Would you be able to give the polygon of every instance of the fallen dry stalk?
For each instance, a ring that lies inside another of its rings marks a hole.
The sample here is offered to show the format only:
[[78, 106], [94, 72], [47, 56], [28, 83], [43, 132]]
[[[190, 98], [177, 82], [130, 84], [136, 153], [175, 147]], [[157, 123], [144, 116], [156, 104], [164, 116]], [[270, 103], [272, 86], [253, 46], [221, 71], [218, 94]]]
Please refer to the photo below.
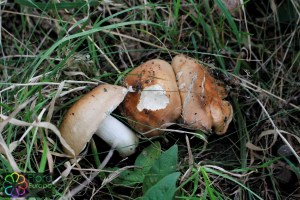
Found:
[[298, 161], [300, 164], [300, 159], [299, 155], [298, 155], [290, 144], [286, 139], [281, 133], [275, 124], [268, 112], [265, 108], [264, 106], [259, 99], [256, 99], [256, 100], [259, 104], [269, 119], [269, 120], [271, 123], [276, 133], [277, 134], [278, 134], [285, 144], [289, 147], [291, 151]]
[[15, 172], [20, 172], [20, 170], [9, 149], [2, 135], [3, 128], [12, 120], [14, 116], [27, 106], [27, 104], [28, 104], [36, 98], [35, 96], [24, 102], [20, 105], [8, 116], [2, 117], [5, 115], [0, 114], [0, 118], [1, 118], [5, 121], [0, 122], [0, 153], [1, 153], [5, 154], [11, 166]]
[[[99, 173], [100, 172], [96, 171], [91, 174], [89, 179], [87, 179], [79, 185], [69, 192], [66, 196], [66, 198], [70, 199], [79, 192], [87, 186]], [[105, 167], [112, 156], [114, 151], [114, 149], [116, 146], [116, 144], [114, 144], [111, 149], [108, 153], [107, 155], [101, 164], [98, 168], [99, 171]]]
[[[74, 153], [73, 149], [69, 146], [61, 136], [60, 132], [59, 131], [56, 127], [56, 126], [48, 122], [36, 122], [30, 123], [26, 122], [10, 117], [0, 114], [0, 118], [1, 118], [7, 122], [8, 123], [19, 126], [30, 126], [43, 128], [52, 130], [56, 135], [59, 139], [62, 145], [67, 149], [74, 154]], [[2, 128], [0, 124], [0, 130], [1, 132], [3, 128]]]

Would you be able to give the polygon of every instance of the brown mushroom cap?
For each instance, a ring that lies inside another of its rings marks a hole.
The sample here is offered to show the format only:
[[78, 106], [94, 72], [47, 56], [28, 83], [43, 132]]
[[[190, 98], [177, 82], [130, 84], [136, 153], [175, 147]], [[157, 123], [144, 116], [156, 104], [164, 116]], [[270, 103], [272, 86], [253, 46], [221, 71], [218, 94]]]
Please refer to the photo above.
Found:
[[[127, 87], [131, 87], [136, 91], [128, 93], [124, 100], [123, 107], [124, 115], [129, 118], [129, 122], [138, 132], [144, 133], [154, 129], [155, 128], [165, 128], [167, 124], [173, 122], [180, 117], [181, 109], [181, 101], [177, 86], [174, 72], [170, 64], [160, 59], [154, 59], [148, 61], [131, 71], [126, 77], [123, 84]], [[152, 131], [146, 134], [147, 137], [153, 137], [161, 134], [162, 132], [158, 130]]]
[[182, 103], [182, 119], [187, 127], [193, 129], [199, 129], [210, 133], [212, 127], [217, 134], [221, 134], [225, 133], [232, 118], [232, 108], [229, 102], [222, 100], [227, 96], [225, 88], [210, 75], [203, 65], [199, 64], [196, 60], [183, 55], [178, 55], [173, 58], [172, 65], [175, 72]]
[[[119, 86], [106, 84], [102, 84], [91, 91], [78, 100], [66, 113], [62, 122], [60, 126], [60, 131], [62, 136], [69, 145], [74, 149], [75, 155], [79, 154], [90, 140], [92, 136], [96, 131], [103, 120], [122, 102], [124, 98], [127, 93], [127, 89]], [[67, 154], [72, 155], [68, 150], [64, 149]]]

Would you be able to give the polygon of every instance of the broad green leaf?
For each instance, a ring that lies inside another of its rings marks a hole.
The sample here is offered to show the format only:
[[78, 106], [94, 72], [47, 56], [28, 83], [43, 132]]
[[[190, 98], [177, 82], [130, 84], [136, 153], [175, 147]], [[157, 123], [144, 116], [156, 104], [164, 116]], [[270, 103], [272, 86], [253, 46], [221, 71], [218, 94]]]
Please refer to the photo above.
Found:
[[147, 173], [151, 167], [154, 162], [161, 156], [161, 147], [159, 142], [154, 142], [156, 143], [153, 143], [142, 151], [137, 158], [134, 165], [142, 167], [144, 168], [143, 171]]
[[144, 178], [144, 174], [139, 170], [127, 170], [123, 172], [122, 172], [120, 176], [114, 182], [122, 185], [131, 186], [137, 184], [142, 183], [142, 182]]
[[158, 160], [156, 160], [146, 176], [145, 177], [143, 183], [143, 193], [147, 193], [145, 192], [163, 178], [168, 175], [176, 171], [176, 169], [178, 161], [178, 146], [174, 145], [166, 151], [160, 156]]
[[136, 159], [135, 164], [138, 168], [131, 170], [130, 169], [126, 170], [119, 175], [119, 177], [114, 180], [114, 183], [119, 184], [130, 186], [135, 184], [142, 183], [146, 174], [147, 174], [154, 162], [160, 157], [161, 153], [161, 147], [159, 142], [155, 142], [143, 150]]
[[176, 182], [179, 176], [180, 176], [180, 172], [175, 172], [173, 173], [168, 175], [163, 178], [150, 188], [148, 190], [145, 194], [142, 199], [145, 200], [170, 200], [174, 199], [174, 197], [176, 190]]

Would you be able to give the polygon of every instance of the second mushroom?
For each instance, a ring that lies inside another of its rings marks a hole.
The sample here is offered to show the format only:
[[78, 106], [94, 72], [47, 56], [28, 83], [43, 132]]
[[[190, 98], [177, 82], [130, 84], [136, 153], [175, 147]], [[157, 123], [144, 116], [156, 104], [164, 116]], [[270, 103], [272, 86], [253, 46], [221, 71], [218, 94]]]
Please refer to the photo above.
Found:
[[161, 128], [165, 128], [179, 118], [181, 113], [181, 101], [174, 72], [170, 64], [160, 59], [154, 59], [148, 61], [131, 71], [126, 77], [123, 84], [128, 88], [132, 88], [135, 92], [129, 92], [125, 98], [123, 105], [123, 111], [125, 116], [128, 117], [128, 121], [132, 126], [136, 130], [148, 137], [160, 135], [163, 132], [157, 129]]

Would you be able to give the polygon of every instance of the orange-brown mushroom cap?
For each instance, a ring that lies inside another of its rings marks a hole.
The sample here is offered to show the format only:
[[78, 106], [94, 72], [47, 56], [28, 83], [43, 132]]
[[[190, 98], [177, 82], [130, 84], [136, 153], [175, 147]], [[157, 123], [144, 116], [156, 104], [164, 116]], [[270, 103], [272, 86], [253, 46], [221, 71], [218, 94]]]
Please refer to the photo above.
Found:
[[232, 108], [228, 101], [223, 101], [223, 98], [227, 95], [224, 87], [215, 80], [205, 68], [203, 65], [199, 64], [196, 60], [183, 55], [178, 55], [173, 58], [172, 65], [175, 72], [182, 103], [182, 116], [185, 126], [192, 129], [199, 129], [209, 133], [213, 129], [217, 134], [221, 134], [225, 133], [232, 118]]
[[181, 109], [181, 101], [177, 86], [174, 72], [170, 64], [160, 59], [154, 59], [148, 61], [131, 71], [126, 77], [123, 84], [127, 87], [131, 87], [136, 91], [132, 92], [129, 92], [125, 98], [123, 105], [123, 109], [124, 115], [128, 117], [128, 122], [138, 131], [142, 133], [148, 133], [144, 136], [151, 137], [159, 135], [163, 132], [155, 129], [156, 128], [165, 128], [170, 123], [175, 122], [176, 119], [180, 117]]
[[214, 131], [218, 134], [220, 135], [225, 133], [232, 119], [233, 113], [232, 107], [230, 103], [228, 101], [222, 100], [224, 101], [219, 101], [215, 99], [214, 98], [210, 104], [210, 107], [211, 115], [213, 119], [213, 122], [212, 126], [214, 127]]

